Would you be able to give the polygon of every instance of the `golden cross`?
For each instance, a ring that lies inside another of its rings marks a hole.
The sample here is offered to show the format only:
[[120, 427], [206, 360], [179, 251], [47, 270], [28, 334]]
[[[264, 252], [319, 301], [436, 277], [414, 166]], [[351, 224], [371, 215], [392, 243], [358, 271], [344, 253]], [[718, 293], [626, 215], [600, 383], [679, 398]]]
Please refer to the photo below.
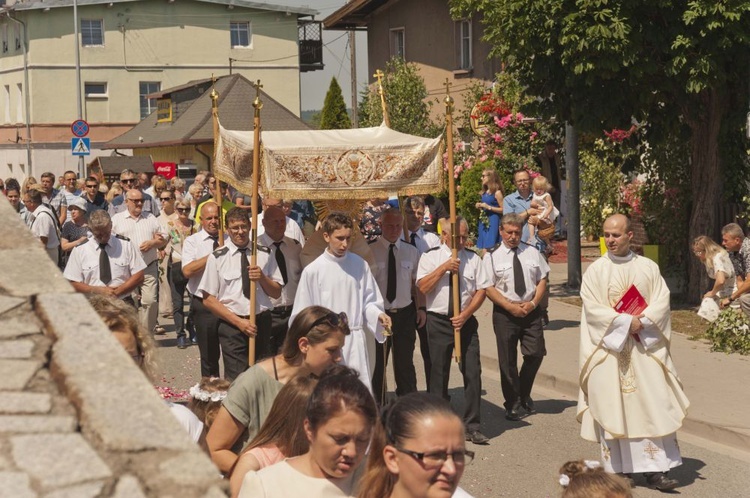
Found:
[[259, 78], [256, 83], [253, 84], [257, 92], [256, 97], [259, 98], [260, 96], [260, 91], [263, 87]]
[[442, 85], [446, 87], [446, 95], [450, 95], [450, 87], [453, 86], [453, 83], [449, 82], [449, 80], [447, 77], [445, 81]]
[[374, 73], [373, 77], [377, 78], [379, 84], [381, 84], [381, 80], [384, 76], [384, 73], [379, 69], [377, 69], [375, 75]]
[[210, 94], [212, 101], [216, 101], [218, 98], [218, 94], [215, 89], [216, 78], [214, 74], [212, 73], [211, 77], [212, 83], [212, 90]]
[[648, 445], [643, 449], [644, 453], [648, 454], [649, 458], [653, 460], [655, 455], [659, 453], [660, 453], [661, 450], [651, 442], [649, 441]]

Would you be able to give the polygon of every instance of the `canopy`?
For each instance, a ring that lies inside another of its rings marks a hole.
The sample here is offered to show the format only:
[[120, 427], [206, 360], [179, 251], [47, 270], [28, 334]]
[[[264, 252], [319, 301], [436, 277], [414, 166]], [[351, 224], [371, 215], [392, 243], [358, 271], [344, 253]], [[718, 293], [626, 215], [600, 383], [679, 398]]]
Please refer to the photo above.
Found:
[[[395, 192], [401, 195], [415, 195], [435, 193], [443, 190], [443, 148], [441, 138], [427, 139], [398, 132], [383, 125], [378, 127], [341, 130], [273, 131], [261, 132], [261, 165], [259, 190], [265, 195], [276, 198], [320, 200], [341, 199], [365, 199], [375, 197], [387, 197]], [[221, 126], [214, 171], [217, 177], [245, 193], [252, 192], [252, 171], [253, 131], [229, 131]]]

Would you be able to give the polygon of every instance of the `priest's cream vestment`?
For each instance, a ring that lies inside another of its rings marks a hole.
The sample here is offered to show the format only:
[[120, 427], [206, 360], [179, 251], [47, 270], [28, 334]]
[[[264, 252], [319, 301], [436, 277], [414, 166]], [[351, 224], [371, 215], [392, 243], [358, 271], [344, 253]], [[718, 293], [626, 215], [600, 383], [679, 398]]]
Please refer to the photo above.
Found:
[[[583, 302], [579, 362], [579, 394], [577, 418], [582, 425], [581, 434], [584, 439], [600, 442], [604, 467], [611, 472], [664, 472], [681, 463], [675, 433], [681, 426], [689, 405], [670, 355], [671, 326], [669, 292], [656, 264], [646, 258], [630, 253], [622, 258], [608, 253], [590, 266], [583, 277], [581, 296]], [[641, 319], [643, 328], [636, 337], [628, 333], [633, 316], [616, 312], [614, 307], [632, 284], [636, 287], [647, 303]]]

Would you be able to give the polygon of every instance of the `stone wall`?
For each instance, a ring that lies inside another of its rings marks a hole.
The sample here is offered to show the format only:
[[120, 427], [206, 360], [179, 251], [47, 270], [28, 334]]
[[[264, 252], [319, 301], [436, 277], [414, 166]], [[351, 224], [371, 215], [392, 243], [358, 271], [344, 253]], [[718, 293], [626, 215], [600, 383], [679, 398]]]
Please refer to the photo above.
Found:
[[142, 497], [217, 498], [227, 496], [227, 488], [209, 458], [189, 439], [151, 384], [135, 365], [82, 295], [76, 294], [4, 198], [0, 196], [0, 361], [0, 487], [0, 497], [94, 498], [99, 497], [138, 498]]

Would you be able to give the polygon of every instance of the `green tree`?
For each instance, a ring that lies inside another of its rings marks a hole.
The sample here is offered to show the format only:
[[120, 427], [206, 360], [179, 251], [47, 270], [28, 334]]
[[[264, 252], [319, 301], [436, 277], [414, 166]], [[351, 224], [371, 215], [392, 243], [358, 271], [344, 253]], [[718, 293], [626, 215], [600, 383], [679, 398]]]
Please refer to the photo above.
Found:
[[[423, 79], [420, 75], [416, 64], [406, 62], [400, 58], [394, 58], [387, 62], [382, 81], [391, 128], [400, 132], [418, 136], [433, 138], [439, 135], [442, 131], [442, 126], [432, 122], [430, 118], [430, 110], [433, 103], [428, 100], [428, 93]], [[379, 126], [383, 120], [381, 101], [376, 84], [371, 86], [362, 93], [362, 98], [359, 108], [359, 122], [361, 127], [368, 127]]]
[[319, 128], [323, 130], [338, 129], [347, 129], [351, 128], [351, 121], [346, 109], [341, 88], [335, 77], [332, 77], [328, 91], [326, 95], [323, 108], [321, 112]]
[[[747, 55], [750, 47], [750, 0], [579, 0], [573, 3], [554, 0], [450, 0], [454, 17], [482, 14], [486, 41], [493, 45], [494, 53], [505, 61], [509, 69], [517, 72], [531, 95], [541, 96], [540, 107], [545, 113], [573, 123], [584, 132], [628, 128], [632, 118], [648, 123], [651, 130], [681, 133], [684, 128], [688, 134], [690, 197], [689, 238], [713, 232], [716, 222], [716, 207], [722, 200], [722, 181], [738, 185], [743, 155], [738, 153], [747, 143], [725, 137], [740, 134], [743, 126], [741, 110], [748, 107], [747, 83], [750, 73]], [[701, 277], [704, 271], [695, 258], [691, 258], [688, 285], [690, 299], [699, 298]], [[646, 137], [654, 147], [659, 144]], [[722, 148], [727, 142], [736, 146]]]

